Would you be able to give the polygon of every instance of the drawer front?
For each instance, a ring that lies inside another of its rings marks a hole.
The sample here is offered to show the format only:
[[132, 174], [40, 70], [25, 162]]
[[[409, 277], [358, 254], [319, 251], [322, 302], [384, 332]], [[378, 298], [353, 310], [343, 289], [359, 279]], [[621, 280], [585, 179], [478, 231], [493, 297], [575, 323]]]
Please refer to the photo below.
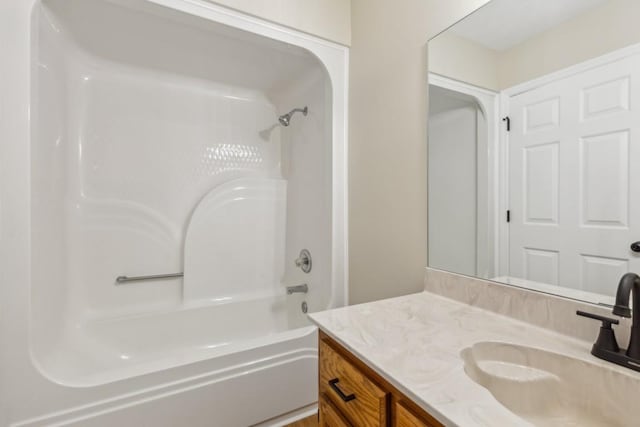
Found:
[[395, 407], [395, 420], [394, 427], [431, 427], [431, 425], [426, 423], [421, 420], [405, 407], [405, 406], [398, 402], [396, 402]]
[[387, 426], [387, 393], [376, 385], [351, 363], [345, 359], [324, 341], [320, 341], [320, 394], [327, 395], [336, 407], [353, 425], [365, 427]]
[[323, 395], [320, 399], [319, 406], [319, 427], [351, 427], [347, 420], [340, 414], [326, 396]]

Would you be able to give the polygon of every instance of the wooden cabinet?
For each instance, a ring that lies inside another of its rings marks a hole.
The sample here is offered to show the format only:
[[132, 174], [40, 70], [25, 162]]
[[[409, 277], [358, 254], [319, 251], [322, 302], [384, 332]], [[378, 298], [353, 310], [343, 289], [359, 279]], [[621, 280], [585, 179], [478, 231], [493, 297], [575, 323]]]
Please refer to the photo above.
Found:
[[387, 392], [379, 387], [367, 377], [367, 375], [356, 367], [325, 341], [320, 340], [320, 385], [319, 389], [320, 395], [329, 396], [342, 414], [354, 424], [360, 426], [373, 426], [384, 425], [387, 418]]
[[346, 426], [361, 427], [441, 427], [442, 425], [351, 353], [321, 331], [319, 346], [319, 407], [321, 427], [342, 427]]
[[395, 421], [394, 425], [397, 427], [417, 427], [432, 426], [434, 427], [440, 424], [431, 424], [427, 421], [422, 419], [416, 415], [403, 404], [397, 401], [394, 406], [395, 406]]
[[319, 403], [319, 427], [351, 427], [351, 425], [340, 413], [326, 396], [320, 396]]

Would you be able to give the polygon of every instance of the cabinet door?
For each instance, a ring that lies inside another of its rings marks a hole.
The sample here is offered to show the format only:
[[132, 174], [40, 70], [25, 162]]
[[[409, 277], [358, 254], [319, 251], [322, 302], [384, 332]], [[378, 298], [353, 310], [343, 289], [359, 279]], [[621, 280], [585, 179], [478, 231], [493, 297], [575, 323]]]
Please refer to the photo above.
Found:
[[431, 427], [431, 425], [426, 423], [421, 420], [399, 402], [396, 402], [395, 407], [395, 420], [394, 427]]
[[320, 415], [319, 420], [319, 427], [352, 427], [345, 419], [336, 409], [325, 396], [322, 396], [319, 403], [319, 411]]

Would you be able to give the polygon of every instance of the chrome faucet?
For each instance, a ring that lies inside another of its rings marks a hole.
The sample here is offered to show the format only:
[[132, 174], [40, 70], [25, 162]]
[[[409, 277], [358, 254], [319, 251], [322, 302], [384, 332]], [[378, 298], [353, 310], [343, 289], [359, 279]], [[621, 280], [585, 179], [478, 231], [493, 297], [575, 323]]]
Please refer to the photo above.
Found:
[[[640, 372], [640, 276], [633, 273], [627, 273], [621, 279], [618, 286], [613, 314], [627, 318], [632, 317], [632, 324], [629, 345], [627, 349], [620, 349], [616, 341], [614, 332], [611, 324], [619, 324], [618, 320], [579, 311], [578, 315], [601, 321], [600, 333], [592, 348], [591, 354], [597, 357]], [[633, 303], [633, 312], [628, 303], [632, 297]]]
[[286, 289], [287, 294], [290, 295], [294, 293], [308, 293], [308, 285], [306, 284], [300, 284], [302, 285], [291, 286], [287, 286]]

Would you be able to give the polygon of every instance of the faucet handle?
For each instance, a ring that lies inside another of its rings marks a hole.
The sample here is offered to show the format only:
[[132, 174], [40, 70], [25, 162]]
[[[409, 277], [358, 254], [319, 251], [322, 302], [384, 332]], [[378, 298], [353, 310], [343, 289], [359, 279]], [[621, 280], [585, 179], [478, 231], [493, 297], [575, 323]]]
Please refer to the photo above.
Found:
[[311, 271], [312, 265], [312, 261], [310, 252], [306, 249], [302, 249], [300, 252], [299, 257], [294, 261], [296, 266], [300, 268], [303, 272], [308, 273]]
[[578, 310], [576, 313], [577, 315], [601, 321], [603, 322], [602, 327], [606, 327], [610, 328], [612, 324], [619, 324], [619, 320], [595, 314], [582, 311]]
[[619, 347], [617, 343], [614, 330], [612, 328], [612, 324], [619, 324], [619, 320], [599, 315], [578, 310], [575, 314], [588, 318], [601, 321], [602, 323], [598, 337], [592, 348], [592, 354], [596, 355], [599, 351], [604, 350], [612, 352], [619, 352]]

